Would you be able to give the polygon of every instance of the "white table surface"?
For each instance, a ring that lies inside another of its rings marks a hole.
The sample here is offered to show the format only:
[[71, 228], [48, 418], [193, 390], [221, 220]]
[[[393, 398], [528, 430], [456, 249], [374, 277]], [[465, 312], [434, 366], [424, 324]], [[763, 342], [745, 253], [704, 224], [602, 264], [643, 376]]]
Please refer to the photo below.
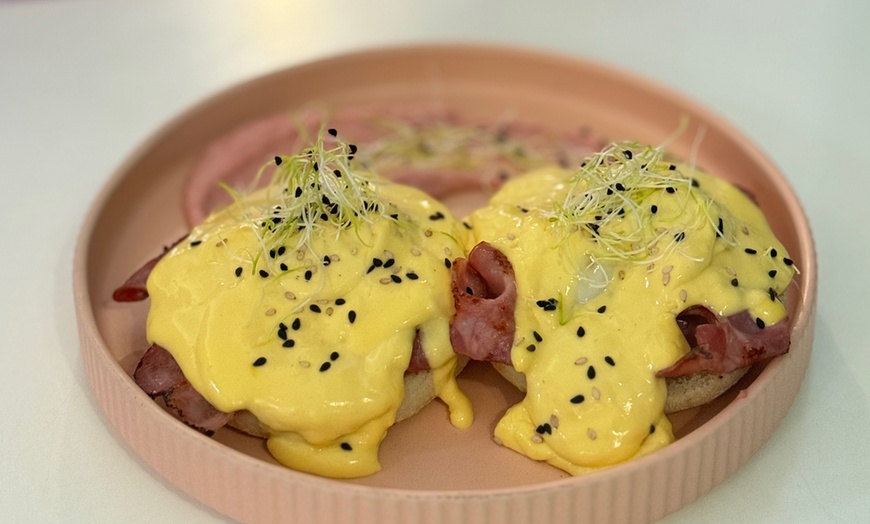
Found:
[[668, 524], [707, 522], [870, 522], [870, 362], [866, 332], [870, 287], [870, 230], [867, 217], [870, 180], [870, 3], [863, 0], [821, 1], [494, 2], [447, 0], [411, 3], [383, 1], [259, 2], [201, 1], [0, 1], [0, 250], [0, 397], [4, 406], [0, 436], [0, 521], [11, 522], [221, 522], [225, 518], [185, 496], [144, 466], [107, 425], [92, 397], [79, 355], [71, 285], [73, 250], [82, 218], [102, 184], [132, 149], [169, 118], [205, 96], [255, 75], [344, 51], [388, 44], [439, 41], [507, 43], [585, 56], [644, 75], [687, 94], [726, 117], [760, 146], [788, 177], [803, 202], [814, 230], [821, 271], [815, 349], [804, 385], [785, 421], [767, 444], [731, 478], [703, 498], [663, 520]]

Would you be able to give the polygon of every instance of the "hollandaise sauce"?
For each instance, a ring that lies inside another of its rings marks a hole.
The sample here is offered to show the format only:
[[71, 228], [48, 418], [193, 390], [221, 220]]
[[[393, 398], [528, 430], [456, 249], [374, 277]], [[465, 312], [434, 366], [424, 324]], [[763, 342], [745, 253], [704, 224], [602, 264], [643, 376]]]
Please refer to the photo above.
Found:
[[469, 216], [474, 242], [486, 240], [504, 253], [513, 265], [519, 296], [515, 314], [516, 332], [511, 358], [514, 368], [525, 375], [528, 390], [523, 401], [510, 408], [494, 429], [496, 440], [516, 451], [576, 475], [613, 465], [661, 448], [675, 439], [664, 410], [668, 386], [655, 373], [675, 362], [690, 349], [674, 318], [691, 305], [703, 305], [723, 316], [748, 310], [760, 328], [783, 320], [787, 312], [779, 299], [796, 271], [783, 246], [775, 238], [760, 211], [740, 189], [687, 165], [664, 161], [661, 149], [623, 142], [589, 158], [577, 172], [546, 168], [507, 183], [486, 207]]
[[449, 323], [454, 310], [450, 290], [450, 261], [464, 252], [455, 235], [456, 222], [445, 207], [416, 190], [352, 171], [348, 164], [357, 148], [340, 142], [330, 149], [320, 140], [314, 148], [292, 157], [276, 157], [277, 173], [272, 183], [209, 217], [158, 263], [147, 283], [151, 304], [147, 327], [148, 340], [169, 350], [194, 388], [221, 412], [247, 410], [254, 414], [268, 436], [267, 447], [279, 462], [295, 469], [331, 477], [358, 477], [380, 470], [376, 452], [404, 397], [404, 379], [415, 340], [418, 336], [435, 380], [435, 391], [448, 405], [454, 426], [465, 427], [471, 423], [471, 407], [455, 383], [456, 357], [449, 341]]

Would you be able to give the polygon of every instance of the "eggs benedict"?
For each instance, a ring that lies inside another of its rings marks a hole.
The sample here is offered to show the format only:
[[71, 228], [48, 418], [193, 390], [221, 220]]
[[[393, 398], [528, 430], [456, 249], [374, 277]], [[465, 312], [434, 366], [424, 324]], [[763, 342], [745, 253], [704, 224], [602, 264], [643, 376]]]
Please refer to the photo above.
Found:
[[543, 169], [506, 183], [487, 206], [470, 215], [469, 258], [454, 265], [453, 290], [457, 308], [451, 333], [455, 349], [474, 358], [489, 360], [527, 392], [525, 398], [507, 411], [495, 428], [494, 440], [533, 459], [547, 462], [576, 476], [650, 453], [675, 440], [666, 413], [712, 399], [711, 395], [692, 396], [693, 380], [714, 382], [712, 397], [721, 393], [720, 376], [727, 376], [725, 389], [753, 363], [788, 351], [787, 311], [780, 299], [797, 270], [760, 211], [741, 190], [688, 164], [667, 161], [661, 148], [628, 142], [615, 144], [588, 158], [577, 172], [555, 168]]
[[147, 320], [148, 349], [134, 378], [150, 395], [163, 398], [169, 408], [191, 425], [209, 433], [228, 421], [266, 438], [269, 451], [280, 463], [298, 470], [331, 477], [359, 477], [379, 471], [378, 447], [392, 423], [411, 415], [438, 395], [448, 406], [453, 425], [466, 428], [472, 421], [471, 406], [454, 379], [460, 364], [450, 344], [449, 326], [454, 307], [449, 291], [452, 259], [465, 254], [457, 238], [457, 222], [443, 205], [418, 190], [351, 169], [350, 162], [358, 148], [338, 140], [332, 128], [314, 146], [294, 156], [275, 156], [276, 171], [271, 184], [249, 195], [234, 195], [235, 203], [213, 214], [155, 262], [146, 280], [151, 302]]

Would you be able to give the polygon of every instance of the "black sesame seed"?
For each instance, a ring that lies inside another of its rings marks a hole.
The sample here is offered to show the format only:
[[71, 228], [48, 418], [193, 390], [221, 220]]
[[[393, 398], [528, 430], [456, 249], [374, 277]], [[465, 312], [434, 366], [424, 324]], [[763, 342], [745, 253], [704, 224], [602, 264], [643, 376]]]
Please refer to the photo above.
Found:
[[716, 232], [717, 237], [722, 237], [724, 234], [724, 227], [723, 220], [721, 217], [718, 219], [718, 223], [717, 227]]
[[342, 175], [341, 172], [337, 169], [333, 171], [334, 176], [337, 178], [341, 178]]
[[282, 345], [282, 347], [287, 348], [291, 348], [295, 346], [295, 342], [293, 339], [289, 339], [285, 341], [284, 341]]
[[281, 157], [279, 156], [275, 156], [274, 158], [275, 164], [279, 166], [281, 165], [283, 161]]
[[313, 164], [313, 170], [315, 171], [319, 171], [319, 167], [318, 162], [315, 161]]
[[615, 188], [619, 191], [624, 191], [625, 189], [624, 185], [621, 183], [617, 182], [615, 185]]
[[277, 250], [277, 254], [280, 256], [281, 256], [285, 253], [286, 249], [284, 246], [280, 246]]
[[389, 276], [394, 283], [401, 283], [402, 281], [401, 277], [395, 274], [393, 274]]
[[408, 272], [407, 274], [406, 272], [406, 277], [411, 280], [417, 280], [419, 277], [416, 273], [412, 272]]
[[280, 330], [284, 330], [286, 331], [288, 329], [286, 325], [282, 322], [280, 323], [279, 324], [279, 328]]
[[277, 333], [278, 337], [282, 340], [287, 340], [287, 333], [286, 328], [284, 329], [279, 329]]
[[682, 242], [685, 238], [685, 232], [683, 232], [681, 231], [674, 236], [675, 241], [678, 242]]
[[613, 190], [612, 189], [608, 187], [607, 191], [606, 192], [606, 193], [608, 196], [613, 194]]
[[285, 263], [281, 263], [279, 266], [280, 270], [285, 272], [288, 271], [289, 268], [288, 267]]
[[449, 269], [453, 266], [452, 265], [451, 261], [447, 258], [445, 258], [444, 261], [445, 267]]
[[337, 360], [338, 359], [340, 355], [338, 352], [334, 351], [330, 354], [330, 360], [333, 361]]
[[578, 328], [576, 333], [578, 337], [582, 337], [585, 336], [585, 330], [582, 326], [578, 327]]
[[770, 254], [770, 255], [772, 258], [776, 258], [778, 254], [777, 250], [775, 249], [771, 249]]
[[353, 448], [352, 447], [349, 443], [345, 442], [342, 442], [340, 445], [341, 449], [345, 450], [346, 451], [352, 451]]
[[533, 336], [538, 343], [542, 342], [542, 337], [537, 331], [533, 331]]
[[331, 258], [330, 260], [329, 256], [324, 256], [322, 262], [324, 266], [329, 266], [331, 263]]
[[603, 305], [597, 309], [597, 312], [601, 314], [603, 314], [606, 310], [607, 305]]
[[236, 277], [240, 277], [243, 271], [242, 267], [238, 267], [235, 269], [235, 273]]
[[764, 321], [760, 318], [756, 318], [756, 324], [759, 329], [764, 329], [765, 325]]
[[368, 274], [372, 272], [376, 267], [373, 263], [367, 270], [366, 273]]
[[322, 363], [319, 369], [320, 372], [324, 372], [331, 368], [331, 362], [325, 362], [323, 363]]
[[692, 177], [691, 182], [692, 187], [699, 188], [700, 186], [699, 182], [695, 179], [693, 178]]
[[752, 255], [757, 254], [757, 250], [751, 248], [747, 248], [743, 250], [745, 253], [750, 254]]
[[526, 347], [526, 350], [530, 352], [534, 352], [536, 349], [536, 345], [532, 344], [531, 344]]
[[672, 187], [667, 187], [666, 190], [666, 192], [670, 194], [674, 194], [676, 191], [676, 189]]
[[604, 357], [606, 358], [604, 359], [606, 363], [612, 366], [615, 366], [615, 362], [613, 358], [609, 355]]
[[445, 215], [441, 212], [439, 211], [429, 216], [429, 219], [433, 221], [438, 220], [445, 219]]
[[570, 399], [571, 404], [578, 404], [582, 403], [585, 399], [585, 398], [582, 394], [578, 394]]
[[672, 164], [670, 164], [668, 169], [672, 171], [676, 170], [676, 165]]
[[298, 318], [296, 318], [291, 325], [292, 329], [295, 330], [299, 330], [301, 326], [301, 320]]
[[352, 324], [355, 322], [356, 318], [356, 312], [352, 310], [348, 312], [348, 319], [351, 324]]
[[658, 210], [658, 209], [657, 205], [652, 205], [651, 208], [651, 212], [652, 214], [656, 214]]
[[474, 295], [473, 290], [472, 288], [468, 287], [466, 287], [466, 294], [470, 295]]
[[191, 247], [195, 247], [201, 244], [202, 242], [202, 240], [193, 240], [195, 241], [191, 241], [190, 244]]
[[324, 221], [327, 221], [328, 219], [328, 215], [325, 213], [321, 213], [320, 215], [320, 219]]
[[319, 313], [321, 312], [321, 308], [317, 305], [315, 304], [311, 304], [309, 307], [310, 310], [315, 313]]
[[352, 144], [348, 144], [348, 147], [351, 154], [355, 154], [356, 153], [358, 149], [356, 145]]
[[294, 194], [296, 198], [298, 198], [302, 196], [303, 190], [300, 188], [302, 187], [297, 187], [295, 190]]
[[633, 155], [631, 151], [629, 150], [624, 150], [623, 153], [626, 159], [631, 160], [633, 157]]
[[379, 267], [383, 266], [383, 262], [381, 259], [377, 258], [373, 258], [372, 263], [373, 266], [375, 267]]
[[776, 297], [777, 297], [775, 290], [773, 288], [769, 288], [769, 290], [768, 290], [771, 301], [776, 301]]
[[390, 258], [385, 261], [383, 265], [384, 268], [388, 268], [392, 267], [395, 263], [395, 259]]
[[594, 379], [596, 375], [596, 372], [594, 366], [590, 366], [587, 370], [587, 377], [590, 379]]
[[263, 278], [267, 278], [269, 275], [269, 273], [264, 270], [259, 270], [259, 275]]
[[773, 278], [776, 276], [777, 272], [777, 270], [773, 269], [775, 270], [770, 270], [768, 273], [769, 277]]
[[258, 367], [262, 366], [267, 363], [267, 359], [264, 357], [259, 357], [254, 361], [253, 366]]
[[473, 229], [472, 228], [471, 224], [466, 221], [463, 221], [462, 223], [465, 228], [469, 230]]
[[792, 259], [785, 257], [782, 259], [786, 266], [792, 266], [794, 262], [793, 261]]
[[327, 131], [331, 136], [336, 137], [337, 135], [337, 130], [333, 128], [329, 128]]
[[310, 281], [310, 278], [311, 280], [313, 274], [311, 270], [306, 270], [304, 277], [306, 281]]
[[656, 433], [655, 432], [656, 429], [654, 424], [650, 424], [649, 433], [650, 434]]
[[398, 218], [398, 214], [396, 213], [392, 214], [390, 214], [390, 216], [392, 219], [397, 220]]
[[269, 256], [274, 259], [276, 254], [276, 251], [273, 249], [272, 248], [269, 252]]
[[730, 282], [733, 287], [738, 287], [739, 283], [737, 278], [733, 278]]
[[335, 300], [335, 304], [339, 306], [343, 305], [346, 303], [345, 299], [341, 298], [339, 298]]

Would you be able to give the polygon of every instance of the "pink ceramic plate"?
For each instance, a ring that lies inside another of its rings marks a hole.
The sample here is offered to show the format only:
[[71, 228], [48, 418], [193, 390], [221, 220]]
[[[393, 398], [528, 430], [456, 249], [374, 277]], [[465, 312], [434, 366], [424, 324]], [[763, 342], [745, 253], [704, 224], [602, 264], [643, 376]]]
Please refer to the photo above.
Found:
[[[527, 51], [474, 46], [424, 46], [373, 51], [333, 58], [281, 71], [243, 84], [203, 102], [167, 125], [136, 151], [114, 175], [93, 206], [82, 231], [76, 255], [75, 290], [83, 360], [97, 400], [118, 433], [145, 462], [182, 491], [236, 519], [252, 522], [527, 522], [643, 522], [660, 518], [705, 494], [744, 464], [774, 431], [797, 395], [810, 357], [815, 313], [816, 275], [815, 255], [807, 221], [793, 192], [776, 168], [743, 136], [713, 113], [670, 91], [612, 69], [576, 59]], [[706, 130], [697, 155], [698, 165], [739, 183], [753, 193], [801, 271], [788, 296], [793, 324], [791, 353], [753, 370], [729, 393], [711, 405], [674, 416], [678, 442], [650, 456], [584, 477], [572, 478], [544, 464], [536, 463], [490, 442], [497, 417], [521, 396], [485, 365], [471, 366], [460, 382], [475, 404], [476, 420], [471, 430], [458, 431], [446, 421], [446, 408], [436, 401], [415, 417], [392, 428], [382, 446], [383, 472], [363, 479], [340, 481], [310, 476], [281, 467], [266, 452], [262, 441], [222, 429], [213, 440], [183, 426], [140, 391], [129, 376], [146, 346], [143, 325], [148, 303], [118, 304], [111, 301], [111, 291], [162, 246], [186, 232], [179, 203], [184, 177], [199, 152], [212, 140], [249, 120], [321, 102], [337, 108], [384, 103], [433, 104], [483, 117], [510, 114], [519, 119], [558, 131], [587, 126], [604, 137], [661, 143], [675, 132], [685, 116], [691, 125], [668, 149], [687, 158], [700, 128]]]

